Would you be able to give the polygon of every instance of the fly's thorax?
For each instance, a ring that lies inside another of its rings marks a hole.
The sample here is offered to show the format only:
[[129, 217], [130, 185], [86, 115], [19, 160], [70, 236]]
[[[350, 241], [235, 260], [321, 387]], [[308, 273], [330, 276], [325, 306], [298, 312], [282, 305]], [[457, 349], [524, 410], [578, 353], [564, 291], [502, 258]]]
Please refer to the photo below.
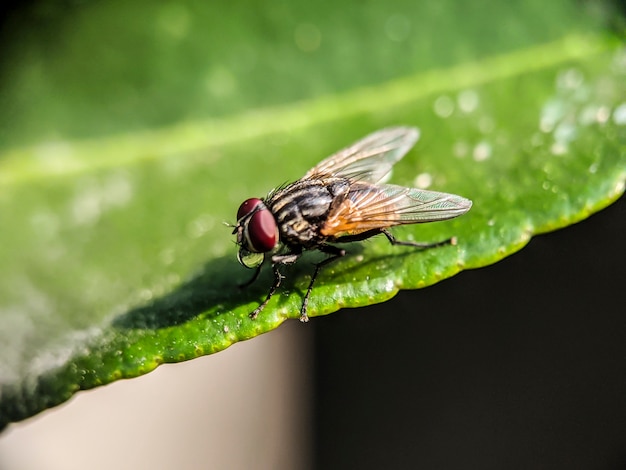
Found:
[[289, 244], [310, 245], [320, 238], [319, 228], [328, 216], [331, 205], [335, 200], [348, 192], [349, 186], [349, 181], [343, 178], [312, 178], [297, 181], [271, 194], [265, 202], [267, 206], [274, 216], [278, 226], [281, 239]]

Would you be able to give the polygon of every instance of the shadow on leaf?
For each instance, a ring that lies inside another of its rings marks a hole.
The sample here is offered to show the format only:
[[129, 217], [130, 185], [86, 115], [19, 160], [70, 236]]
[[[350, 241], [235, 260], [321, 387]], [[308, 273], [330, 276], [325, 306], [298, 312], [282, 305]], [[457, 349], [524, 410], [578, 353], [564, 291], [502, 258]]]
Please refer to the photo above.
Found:
[[252, 285], [245, 288], [238, 287], [245, 282], [244, 274], [249, 274], [230, 256], [225, 256], [207, 262], [198, 273], [168, 294], [153, 300], [148, 304], [131, 310], [114, 319], [113, 326], [120, 329], [160, 329], [182, 324], [201, 315], [205, 315], [209, 318], [231, 310], [245, 303], [252, 302], [261, 298], [265, 283], [271, 283], [270, 271], [265, 268], [257, 281]]
[[[246, 270], [237, 264], [230, 255], [206, 262], [198, 273], [170, 293], [152, 301], [148, 304], [131, 310], [114, 319], [113, 326], [119, 329], [147, 329], [154, 330], [182, 324], [201, 316], [210, 319], [226, 314], [243, 305], [262, 301], [270, 288], [273, 278], [269, 263], [266, 263], [260, 276], [253, 284], [244, 288], [240, 287], [252, 274], [252, 270]], [[399, 259], [425, 250], [408, 250], [399, 247], [384, 255], [378, 254], [357, 262], [353, 257], [365, 251], [363, 242], [347, 244], [348, 256], [325, 269], [320, 276], [319, 283], [332, 282], [343, 283], [340, 278], [351, 277], [355, 273], [363, 271], [364, 267], [371, 266], [374, 273], [376, 264], [385, 259]], [[294, 265], [282, 267], [282, 272], [285, 277], [276, 296], [286, 292], [295, 293], [302, 299], [315, 265], [325, 256], [318, 252], [307, 252]], [[293, 315], [296, 319], [300, 313], [294, 310]]]
[[[152, 301], [148, 304], [131, 310], [114, 319], [112, 325], [119, 329], [160, 329], [182, 324], [201, 315], [211, 318], [227, 313], [244, 304], [262, 302], [271, 285], [273, 278], [269, 263], [265, 264], [260, 276], [252, 285], [243, 288], [239, 286], [252, 276], [253, 271], [244, 269], [230, 255], [208, 261], [198, 273], [170, 293]], [[295, 265], [283, 267], [282, 271], [285, 277], [279, 291], [298, 291], [301, 296], [304, 294], [294, 287], [303, 276], [310, 276], [313, 271], [313, 263], [322, 255], [315, 253], [306, 253]]]

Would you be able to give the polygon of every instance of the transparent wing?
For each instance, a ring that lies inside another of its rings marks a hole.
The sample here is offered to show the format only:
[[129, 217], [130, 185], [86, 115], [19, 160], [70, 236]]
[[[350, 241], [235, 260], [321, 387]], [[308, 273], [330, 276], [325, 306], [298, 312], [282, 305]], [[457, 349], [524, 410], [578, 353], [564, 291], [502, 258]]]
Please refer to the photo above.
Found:
[[347, 178], [356, 181], [362, 181], [374, 184], [379, 182], [382, 178], [390, 172], [394, 164], [401, 159], [419, 138], [419, 132], [416, 128], [404, 127], [395, 127], [381, 130], [371, 134], [355, 143], [351, 146], [340, 151], [325, 159], [307, 173], [303, 179], [327, 176], [335, 176]]
[[369, 230], [397, 225], [429, 222], [450, 219], [466, 213], [472, 206], [472, 201], [456, 195], [410, 188], [394, 185], [381, 185], [377, 186], [364, 183], [354, 183], [345, 198], [332, 207], [329, 216], [320, 230], [323, 235], [333, 237], [358, 234]]

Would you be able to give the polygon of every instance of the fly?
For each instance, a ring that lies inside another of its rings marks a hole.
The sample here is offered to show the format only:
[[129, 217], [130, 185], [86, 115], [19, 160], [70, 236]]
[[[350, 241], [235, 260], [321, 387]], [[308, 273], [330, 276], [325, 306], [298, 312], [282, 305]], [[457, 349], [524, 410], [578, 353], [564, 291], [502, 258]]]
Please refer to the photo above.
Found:
[[473, 204], [470, 200], [456, 195], [380, 183], [383, 179], [416, 142], [419, 135], [417, 129], [408, 127], [394, 127], [377, 131], [327, 158], [306, 173], [301, 179], [273, 190], [265, 199], [251, 198], [243, 202], [237, 211], [237, 223], [234, 229], [239, 247], [238, 260], [243, 266], [257, 270], [247, 286], [257, 279], [266, 256], [271, 256], [274, 281], [265, 299], [249, 316], [253, 319], [263, 310], [284, 279], [279, 269], [284, 265], [295, 263], [305, 250], [318, 250], [329, 255], [326, 259], [316, 264], [300, 310], [300, 321], [308, 322], [307, 309], [310, 295], [319, 272], [325, 266], [346, 254], [345, 250], [333, 244], [361, 241], [379, 234], [384, 234], [392, 245], [412, 246], [423, 249], [453, 243], [453, 239], [432, 243], [423, 243], [397, 240], [388, 229], [393, 226], [451, 219], [467, 212]]

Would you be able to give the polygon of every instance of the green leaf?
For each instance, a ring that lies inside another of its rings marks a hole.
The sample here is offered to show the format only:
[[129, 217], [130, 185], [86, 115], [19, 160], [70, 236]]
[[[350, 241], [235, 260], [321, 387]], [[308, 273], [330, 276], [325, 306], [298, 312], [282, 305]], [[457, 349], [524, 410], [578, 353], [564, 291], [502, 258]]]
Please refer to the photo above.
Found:
[[[470, 213], [452, 221], [399, 228], [393, 232], [401, 240], [437, 241], [456, 235], [459, 244], [420, 251], [391, 245], [382, 237], [347, 246], [351, 254], [322, 271], [308, 307], [310, 317], [390, 299], [400, 289], [422, 288], [467, 269], [488, 265], [523, 247], [533, 235], [569, 225], [608, 205], [623, 193], [626, 176], [626, 55], [620, 43], [604, 32], [597, 16], [578, 11], [578, 2], [526, 2], [516, 10], [498, 2], [484, 3], [494, 23], [469, 13], [464, 2], [449, 1], [438, 4], [448, 15], [411, 1], [380, 5], [299, 5], [308, 12], [295, 13], [278, 2], [242, 10], [223, 5], [217, 18], [210, 4], [114, 5], [103, 2], [64, 12], [64, 21], [52, 33], [43, 28], [23, 42], [13, 42], [3, 66], [13, 69], [2, 90], [4, 137], [0, 145], [0, 220], [3, 244], [0, 248], [0, 357], [0, 427], [65, 401], [76, 391], [144, 374], [165, 362], [177, 362], [212, 353], [275, 328], [288, 318], [296, 318], [315, 262], [322, 255], [311, 252], [287, 271], [284, 286], [254, 322], [247, 316], [265, 296], [273, 276], [267, 271], [246, 291], [236, 287], [251, 275], [236, 262], [232, 231], [221, 222], [233, 222], [237, 206], [247, 197], [265, 195], [272, 187], [297, 178], [324, 157], [376, 129], [395, 124], [419, 126], [422, 139], [396, 167], [392, 182], [455, 193], [475, 201]], [[135, 15], [153, 22], [120, 29], [119, 18]], [[545, 18], [551, 27], [534, 26], [537, 18]]]

